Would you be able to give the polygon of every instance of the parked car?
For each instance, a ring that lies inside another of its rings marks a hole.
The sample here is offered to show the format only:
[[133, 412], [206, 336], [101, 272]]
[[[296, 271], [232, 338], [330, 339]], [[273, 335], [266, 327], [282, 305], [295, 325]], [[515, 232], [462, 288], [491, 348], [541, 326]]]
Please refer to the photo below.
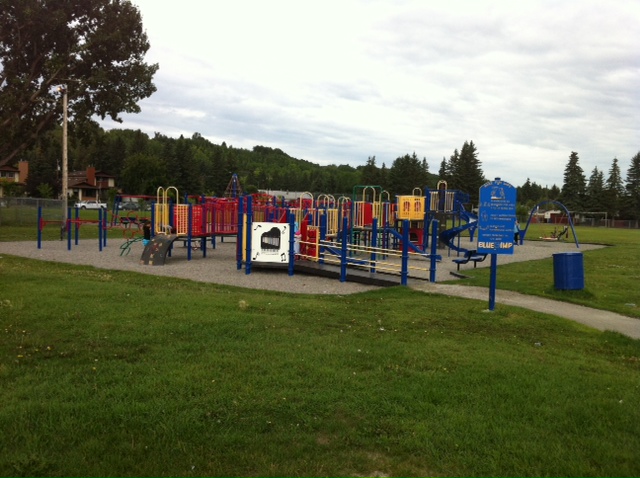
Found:
[[107, 204], [102, 202], [90, 200], [88, 201], [80, 201], [76, 203], [75, 202], [74, 208], [85, 209], [92, 209], [96, 210], [101, 209], [99, 208], [106, 209], [107, 208]]
[[123, 202], [119, 205], [119, 209], [125, 211], [137, 211], [140, 209], [138, 204], [134, 202], [129, 201], [127, 202]]

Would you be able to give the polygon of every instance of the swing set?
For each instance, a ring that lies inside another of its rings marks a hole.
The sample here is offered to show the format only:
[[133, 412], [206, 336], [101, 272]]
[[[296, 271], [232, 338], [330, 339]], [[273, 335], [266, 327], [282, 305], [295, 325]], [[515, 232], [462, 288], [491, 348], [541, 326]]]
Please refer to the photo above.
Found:
[[567, 224], [560, 229], [556, 226], [555, 226], [553, 231], [547, 236], [540, 237], [539, 239], [545, 241], [553, 241], [568, 240], [569, 236], [569, 228], [573, 235], [576, 246], [578, 249], [580, 247], [571, 215], [565, 206], [561, 202], [553, 200], [547, 200], [539, 203], [534, 206], [531, 211], [525, 228], [520, 230], [520, 243], [523, 243], [527, 233], [528, 229], [533, 217], [538, 211], [541, 206], [551, 203], [563, 210], [567, 218]]

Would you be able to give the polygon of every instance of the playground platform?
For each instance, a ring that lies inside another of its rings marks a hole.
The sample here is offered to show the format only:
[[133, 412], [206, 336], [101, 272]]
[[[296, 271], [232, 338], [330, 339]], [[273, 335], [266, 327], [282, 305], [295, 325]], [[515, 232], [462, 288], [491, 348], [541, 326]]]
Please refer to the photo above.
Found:
[[[347, 281], [379, 287], [386, 287], [397, 286], [401, 283], [399, 275], [380, 272], [372, 273], [358, 268], [349, 267], [347, 275]], [[307, 274], [311, 275], [339, 280], [341, 275], [341, 271], [339, 266], [328, 264], [322, 264], [310, 261], [296, 261], [294, 268], [295, 273]]]

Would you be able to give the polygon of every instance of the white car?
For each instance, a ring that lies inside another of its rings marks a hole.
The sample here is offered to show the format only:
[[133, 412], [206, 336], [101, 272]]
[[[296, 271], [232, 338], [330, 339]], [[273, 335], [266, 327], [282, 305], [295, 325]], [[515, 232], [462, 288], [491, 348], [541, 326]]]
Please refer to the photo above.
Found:
[[107, 204], [102, 202], [90, 200], [91, 201], [82, 201], [75, 203], [74, 208], [83, 209], [92, 209], [96, 210], [101, 209], [99, 208], [106, 209], [107, 208]]

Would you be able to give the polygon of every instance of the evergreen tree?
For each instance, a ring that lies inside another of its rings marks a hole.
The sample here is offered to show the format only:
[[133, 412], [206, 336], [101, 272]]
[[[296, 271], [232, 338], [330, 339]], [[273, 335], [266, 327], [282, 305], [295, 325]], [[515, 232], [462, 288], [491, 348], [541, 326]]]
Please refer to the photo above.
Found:
[[486, 181], [481, 167], [476, 148], [472, 140], [471, 142], [465, 142], [460, 153], [459, 159], [459, 163], [456, 180], [456, 188], [469, 193], [471, 204], [477, 204], [479, 200], [479, 189]]
[[389, 179], [389, 169], [387, 168], [385, 163], [383, 162], [380, 169], [380, 183], [379, 183], [383, 188], [388, 189]]
[[611, 219], [619, 216], [625, 192], [620, 168], [616, 157], [613, 160], [605, 186], [605, 209]]
[[542, 200], [548, 196], [548, 188], [544, 188], [538, 184], [534, 181], [531, 185], [531, 199], [532, 203], [536, 203]]
[[564, 177], [564, 182], [560, 196], [560, 200], [569, 211], [579, 211], [584, 210], [584, 205], [585, 185], [586, 181], [583, 170], [579, 164], [579, 158], [577, 153], [572, 151], [570, 155], [569, 160], [565, 168]]
[[559, 199], [561, 195], [561, 191], [559, 187], [555, 184], [554, 184], [548, 192], [547, 198], [550, 200], [557, 200]]
[[457, 149], [455, 149], [453, 154], [450, 157], [447, 163], [446, 167], [447, 179], [447, 188], [453, 190], [461, 188], [462, 184], [461, 170], [460, 163], [460, 155]]
[[631, 163], [627, 173], [625, 188], [626, 192], [625, 201], [625, 217], [636, 220], [640, 219], [640, 151], [631, 159]]
[[440, 168], [438, 174], [439, 180], [441, 180], [448, 181], [450, 176], [449, 167], [449, 166], [445, 157], [444, 156], [440, 164]]
[[599, 171], [597, 167], [595, 167], [589, 179], [586, 189], [586, 196], [584, 206], [588, 211], [595, 212], [600, 212], [605, 210], [605, 204], [606, 200], [604, 192], [605, 192], [604, 177], [603, 172]]
[[522, 204], [534, 203], [537, 199], [533, 187], [529, 178], [528, 178], [523, 186], [517, 188], [517, 194], [518, 202]]
[[367, 161], [361, 172], [361, 185], [380, 185], [380, 173], [379, 169], [376, 165], [376, 156], [370, 156]]

